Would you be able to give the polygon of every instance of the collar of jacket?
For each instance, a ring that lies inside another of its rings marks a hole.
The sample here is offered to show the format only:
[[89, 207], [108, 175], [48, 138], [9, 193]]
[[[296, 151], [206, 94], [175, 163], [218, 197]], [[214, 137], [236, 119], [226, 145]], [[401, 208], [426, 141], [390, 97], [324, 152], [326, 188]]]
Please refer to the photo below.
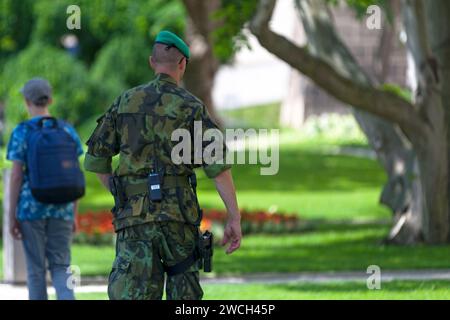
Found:
[[157, 78], [156, 76], [157, 81], [163, 81], [177, 85], [175, 78], [174, 80], [170, 75], [163, 73], [157, 74]]

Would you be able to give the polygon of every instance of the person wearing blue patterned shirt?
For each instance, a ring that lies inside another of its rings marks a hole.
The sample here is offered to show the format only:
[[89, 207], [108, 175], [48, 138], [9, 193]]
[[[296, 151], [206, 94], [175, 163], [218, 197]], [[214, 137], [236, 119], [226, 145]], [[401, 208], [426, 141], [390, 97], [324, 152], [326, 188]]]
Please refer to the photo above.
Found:
[[[48, 204], [39, 202], [33, 197], [29, 184], [29, 178], [27, 172], [27, 136], [31, 126], [21, 122], [13, 131], [8, 146], [7, 159], [13, 162], [10, 185], [10, 217], [11, 225], [10, 232], [15, 239], [21, 239], [25, 250], [27, 269], [27, 282], [30, 300], [47, 300], [46, 276], [47, 262], [58, 299], [70, 300], [74, 298], [73, 289], [68, 286], [68, 280], [71, 275], [69, 270], [70, 264], [70, 247], [72, 234], [75, 230], [75, 217], [77, 209], [77, 202], [62, 204]], [[27, 122], [37, 122], [43, 117], [50, 116], [48, 108], [52, 101], [51, 85], [43, 78], [34, 78], [26, 83], [21, 91], [24, 96], [28, 111], [31, 117]], [[64, 128], [77, 144], [77, 152], [79, 156], [84, 153], [78, 135], [73, 127], [65, 122]]]

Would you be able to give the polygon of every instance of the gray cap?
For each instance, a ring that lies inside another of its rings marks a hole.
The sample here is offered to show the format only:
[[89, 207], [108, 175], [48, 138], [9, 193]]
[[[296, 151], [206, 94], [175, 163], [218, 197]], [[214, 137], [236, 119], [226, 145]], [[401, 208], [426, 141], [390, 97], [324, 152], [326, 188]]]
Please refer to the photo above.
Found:
[[46, 79], [40, 78], [33, 78], [26, 83], [20, 91], [26, 99], [30, 100], [31, 102], [36, 103], [42, 98], [46, 98], [50, 99], [52, 95], [52, 89], [49, 83]]

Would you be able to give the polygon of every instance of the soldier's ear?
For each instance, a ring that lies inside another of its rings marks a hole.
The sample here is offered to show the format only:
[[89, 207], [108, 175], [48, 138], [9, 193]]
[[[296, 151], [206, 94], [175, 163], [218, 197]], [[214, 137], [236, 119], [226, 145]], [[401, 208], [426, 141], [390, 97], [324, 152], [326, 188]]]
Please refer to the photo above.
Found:
[[154, 57], [150, 56], [148, 62], [149, 60], [149, 66], [153, 69], [154, 69], [154, 65], [153, 58]]
[[181, 72], [185, 71], [186, 65], [186, 60], [187, 62], [186, 58], [182, 58], [181, 62], [178, 64], [178, 68], [179, 68]]

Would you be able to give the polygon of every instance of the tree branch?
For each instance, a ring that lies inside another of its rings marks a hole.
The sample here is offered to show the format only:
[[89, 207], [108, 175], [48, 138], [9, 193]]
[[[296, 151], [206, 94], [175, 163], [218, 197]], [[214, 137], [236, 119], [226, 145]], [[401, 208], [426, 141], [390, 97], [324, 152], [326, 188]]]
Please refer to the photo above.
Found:
[[359, 109], [366, 111], [390, 121], [398, 124], [407, 134], [420, 135], [427, 129], [416, 111], [414, 105], [392, 93], [375, 88], [371, 86], [359, 84], [351, 79], [343, 76], [339, 73], [329, 64], [321, 59], [310, 54], [307, 48], [297, 46], [284, 37], [270, 30], [269, 23], [271, 17], [277, 0], [260, 0], [257, 11], [250, 23], [250, 29], [257, 38], [263, 47], [309, 78], [315, 83], [330, 94], [338, 99]]

